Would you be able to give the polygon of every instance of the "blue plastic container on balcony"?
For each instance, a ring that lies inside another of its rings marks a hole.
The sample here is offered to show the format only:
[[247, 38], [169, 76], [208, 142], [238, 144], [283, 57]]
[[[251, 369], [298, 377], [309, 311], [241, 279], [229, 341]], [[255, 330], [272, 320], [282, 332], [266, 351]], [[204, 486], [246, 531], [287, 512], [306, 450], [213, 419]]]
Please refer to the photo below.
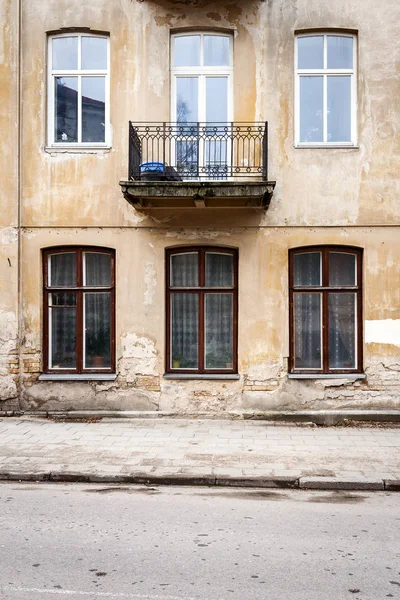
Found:
[[145, 181], [159, 181], [165, 179], [164, 164], [159, 162], [149, 162], [140, 164], [140, 169], [141, 179]]

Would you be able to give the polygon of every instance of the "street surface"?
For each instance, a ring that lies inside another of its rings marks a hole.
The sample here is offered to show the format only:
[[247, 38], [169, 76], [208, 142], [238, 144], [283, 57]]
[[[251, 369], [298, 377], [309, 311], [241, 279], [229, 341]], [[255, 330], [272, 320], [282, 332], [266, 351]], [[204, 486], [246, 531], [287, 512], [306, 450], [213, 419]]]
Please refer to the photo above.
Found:
[[0, 600], [92, 599], [161, 600], [375, 600], [400, 597], [400, 495], [395, 493], [276, 491], [268, 490], [122, 486], [116, 487], [91, 484], [46, 484], [0, 483]]

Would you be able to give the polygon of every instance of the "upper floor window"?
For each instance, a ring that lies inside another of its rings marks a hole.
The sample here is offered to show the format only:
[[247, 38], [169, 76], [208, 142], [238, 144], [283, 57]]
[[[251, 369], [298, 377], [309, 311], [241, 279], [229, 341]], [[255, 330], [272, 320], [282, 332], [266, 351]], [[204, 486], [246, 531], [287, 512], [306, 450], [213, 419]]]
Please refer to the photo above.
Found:
[[185, 179], [202, 174], [216, 178], [225, 178], [228, 172], [230, 146], [227, 134], [227, 123], [233, 121], [233, 44], [231, 35], [218, 33], [196, 33], [173, 34], [171, 45], [171, 70], [172, 78], [171, 121], [177, 123], [176, 130], [177, 141], [173, 148], [172, 160]]
[[294, 373], [314, 373], [318, 374], [358, 373], [362, 371], [362, 250], [343, 246], [304, 247], [290, 251], [290, 371]]
[[172, 120], [180, 123], [197, 122], [214, 122], [225, 123], [232, 120], [232, 86], [233, 58], [232, 37], [228, 34], [210, 33], [193, 33], [177, 34], [172, 37], [172, 62], [171, 66], [172, 76]]
[[237, 327], [238, 291], [237, 251], [232, 249], [205, 247], [190, 247], [167, 250], [167, 358], [166, 371], [178, 373], [228, 374], [237, 373]]
[[348, 34], [321, 33], [311, 34], [297, 34], [296, 41], [295, 64], [296, 73], [295, 92], [296, 97], [295, 140], [296, 145], [315, 146], [348, 146], [355, 145], [357, 132], [356, 121], [357, 117], [356, 54], [356, 36]]
[[80, 146], [110, 146], [109, 105], [109, 37], [98, 35], [68, 33], [49, 37], [49, 58], [48, 103], [49, 107], [48, 139], [49, 145]]
[[44, 343], [44, 371], [52, 373], [80, 373], [113, 372], [115, 368], [114, 352], [115, 328], [114, 250], [93, 247], [64, 247], [45, 250], [43, 255]]

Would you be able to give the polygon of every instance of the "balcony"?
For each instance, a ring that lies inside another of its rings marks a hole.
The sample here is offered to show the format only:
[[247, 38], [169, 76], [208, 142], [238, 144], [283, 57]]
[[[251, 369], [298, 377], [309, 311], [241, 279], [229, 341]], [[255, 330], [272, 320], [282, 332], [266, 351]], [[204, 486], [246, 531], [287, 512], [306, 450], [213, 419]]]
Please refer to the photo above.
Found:
[[138, 210], [164, 208], [268, 208], [275, 184], [268, 180], [268, 123], [166, 123], [129, 123], [129, 166], [128, 179], [120, 182], [124, 197]]

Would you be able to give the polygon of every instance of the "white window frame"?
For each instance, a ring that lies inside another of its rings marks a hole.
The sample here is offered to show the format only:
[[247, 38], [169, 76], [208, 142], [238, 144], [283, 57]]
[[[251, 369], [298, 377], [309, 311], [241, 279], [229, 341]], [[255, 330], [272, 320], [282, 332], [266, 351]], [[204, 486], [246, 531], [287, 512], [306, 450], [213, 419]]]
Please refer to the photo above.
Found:
[[[295, 60], [294, 64], [295, 86], [295, 125], [294, 127], [295, 147], [319, 148], [328, 147], [356, 147], [358, 143], [357, 134], [357, 34], [335, 31], [316, 31], [314, 32], [300, 33], [295, 35]], [[346, 75], [351, 76], [351, 140], [340, 142], [329, 142], [327, 139], [327, 77], [335, 76]], [[315, 142], [300, 142], [300, 76], [323, 76], [323, 141]], [[328, 36], [337, 37], [347, 37], [353, 39], [353, 69], [327, 69], [327, 40]], [[298, 40], [303, 37], [324, 37], [323, 41], [324, 69], [298, 69]]]
[[[52, 35], [48, 37], [48, 109], [47, 142], [49, 147], [68, 149], [69, 148], [111, 148], [110, 104], [110, 39], [108, 35], [100, 34], [94, 34], [87, 32], [74, 32]], [[103, 76], [105, 79], [105, 142], [82, 142], [82, 101], [81, 86], [82, 76], [88, 77], [93, 76]], [[61, 142], [55, 141], [55, 77], [77, 76], [78, 82], [78, 142]], [[63, 37], [74, 37], [78, 38], [78, 68], [74, 70], [53, 70], [52, 65], [52, 46], [53, 40]], [[82, 48], [82, 37], [102, 38], [107, 40], [107, 68], [100, 70], [81, 70]]]
[[[198, 122], [202, 123], [206, 123], [206, 77], [228, 77], [228, 93], [227, 122], [233, 122], [233, 36], [228, 33], [224, 33], [209, 31], [194, 31], [192, 32], [184, 32], [171, 35], [171, 122], [177, 122], [176, 105], [176, 80], [180, 77], [193, 77], [197, 78], [199, 82], [198, 95]], [[200, 36], [200, 65], [192, 67], [175, 67], [174, 43], [174, 39], [178, 37], [187, 37], [190, 36]], [[230, 64], [227, 66], [204, 66], [204, 36], [210, 36], [225, 37], [230, 40]]]

